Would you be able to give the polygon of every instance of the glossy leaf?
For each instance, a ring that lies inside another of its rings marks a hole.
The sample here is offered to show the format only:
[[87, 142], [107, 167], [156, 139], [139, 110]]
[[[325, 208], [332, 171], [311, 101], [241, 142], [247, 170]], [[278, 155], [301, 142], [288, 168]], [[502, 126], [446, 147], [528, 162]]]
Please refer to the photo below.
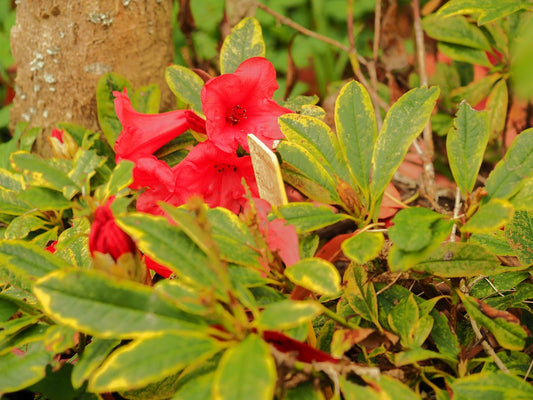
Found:
[[459, 45], [451, 43], [443, 42], [439, 42], [437, 46], [438, 51], [456, 61], [479, 65], [487, 67], [491, 67], [492, 65], [488, 59], [486, 51], [469, 47]]
[[359, 264], [364, 264], [376, 258], [382, 250], [385, 242], [384, 235], [380, 232], [361, 232], [345, 240], [341, 245], [343, 253], [351, 260]]
[[25, 152], [16, 152], [11, 155], [12, 163], [18, 168], [26, 172], [30, 177], [33, 184], [37, 186], [42, 186], [63, 192], [66, 198], [70, 199], [79, 191], [79, 187], [68, 175], [66, 171], [72, 169], [72, 165], [68, 165], [69, 161], [65, 160], [62, 166], [57, 160], [55, 165], [47, 160], [44, 160], [33, 154]]
[[211, 226], [211, 233], [218, 246], [220, 253], [220, 257], [224, 260], [242, 265], [253, 266], [259, 266], [259, 255], [255, 248], [256, 244], [253, 235], [243, 221], [241, 221], [237, 215], [226, 209], [220, 207], [207, 210], [208, 219]]
[[306, 322], [317, 316], [321, 311], [319, 304], [312, 301], [304, 301], [284, 300], [267, 305], [257, 323], [265, 329], [286, 329], [294, 327]]
[[195, 73], [188, 68], [178, 65], [173, 65], [166, 68], [165, 73], [165, 79], [171, 90], [178, 99], [184, 103], [191, 106], [193, 110], [199, 113], [202, 113], [202, 105], [200, 95], [204, 83], [200, 76]]
[[284, 274], [288, 277], [290, 281], [315, 293], [322, 295], [333, 296], [339, 293], [341, 289], [340, 285], [341, 279], [338, 271], [333, 264], [325, 260], [318, 258], [308, 258], [299, 261], [284, 270]]
[[388, 256], [388, 260], [391, 271], [395, 272], [406, 271], [427, 258], [434, 251], [439, 248], [440, 244], [449, 237], [453, 224], [452, 220], [439, 219], [432, 224], [429, 232], [431, 233], [431, 240], [425, 247], [420, 250], [414, 251], [407, 251], [400, 248], [400, 246], [394, 245], [391, 249]]
[[261, 27], [255, 18], [248, 17], [241, 20], [238, 24], [233, 27], [231, 34], [227, 36], [223, 43], [220, 53], [220, 69], [222, 74], [229, 73], [233, 73], [242, 62], [251, 57], [265, 57], [265, 44], [263, 40]]
[[432, 13], [423, 18], [422, 26], [427, 35], [437, 40], [483, 50], [490, 50], [490, 44], [487, 38], [481, 29], [469, 22], [465, 16], [458, 15], [443, 17], [438, 14]]
[[26, 237], [30, 232], [46, 228], [47, 221], [34, 214], [24, 214], [14, 218], [10, 223], [5, 231], [4, 236], [5, 239], [22, 239]]
[[477, 299], [473, 297], [460, 294], [461, 300], [467, 312], [471, 318], [475, 319], [478, 324], [486, 328], [491, 332], [502, 347], [509, 350], [523, 350], [528, 334], [526, 329], [520, 325], [519, 319], [509, 312], [497, 310], [489, 306]]
[[441, 214], [437, 213], [427, 208], [411, 208], [400, 210], [392, 220], [394, 225], [389, 228], [389, 236], [393, 243], [401, 249], [409, 252], [422, 250], [432, 242], [432, 229], [434, 224], [445, 217]]
[[495, 231], [509, 222], [513, 216], [514, 210], [513, 206], [508, 201], [500, 199], [493, 199], [479, 208], [476, 212], [462, 227], [462, 231], [473, 233], [490, 233]]
[[362, 266], [351, 264], [346, 272], [343, 280], [346, 286], [344, 296], [353, 310], [363, 318], [374, 323], [377, 328], [382, 329], [378, 318], [378, 306], [376, 293], [373, 284], [367, 280], [367, 274]]
[[279, 207], [278, 210], [286, 221], [288, 225], [294, 225], [298, 234], [305, 233], [320, 229], [338, 222], [350, 218], [345, 214], [336, 212], [329, 207], [305, 202], [293, 202]]
[[53, 355], [45, 349], [44, 343], [36, 343], [23, 355], [17, 355], [11, 352], [5, 354], [0, 356], [0, 364], [2, 367], [2, 372], [0, 375], [0, 390], [4, 393], [17, 391], [25, 388], [41, 380], [45, 375], [45, 366], [52, 361]]
[[133, 162], [126, 160], [121, 160], [117, 165], [113, 171], [109, 179], [103, 187], [99, 187], [97, 190], [96, 196], [102, 200], [107, 199], [111, 196], [116, 194], [123, 189], [129, 186], [133, 181], [132, 172], [135, 164]]
[[531, 212], [523, 211], [517, 211], [513, 219], [510, 224], [508, 224], [505, 230], [505, 236], [509, 244], [521, 262], [525, 265], [529, 265], [533, 263], [533, 215]]
[[487, 97], [492, 89], [495, 83], [503, 77], [500, 73], [494, 73], [473, 81], [465, 86], [454, 89], [451, 93], [452, 100], [457, 103], [459, 103], [463, 100], [474, 107]]
[[488, 194], [487, 199], [495, 198], [508, 199], [519, 191], [525, 183], [525, 178], [529, 178], [533, 176], [533, 137], [533, 129], [527, 129], [517, 136], [505, 155], [504, 159], [499, 162], [489, 176], [486, 182], [486, 187]]
[[200, 362], [212, 356], [221, 349], [220, 343], [213, 339], [206, 337], [188, 334], [188, 335], [170, 332], [151, 337], [138, 339], [120, 348], [111, 354], [102, 365], [89, 380], [89, 389], [96, 392], [125, 390], [142, 387], [150, 383], [155, 382], [178, 372], [191, 363]]
[[342, 88], [337, 99], [335, 107], [335, 124], [341, 151], [354, 180], [368, 200], [372, 162], [372, 154], [371, 149], [373, 149], [377, 139], [377, 125], [374, 112], [374, 108], [369, 95], [363, 85], [356, 81], [351, 81]]
[[383, 123], [382, 128], [375, 145], [372, 158], [372, 181], [370, 187], [372, 201], [377, 206], [387, 186], [396, 170], [403, 160], [410, 145], [421, 132], [428, 121], [439, 95], [439, 89], [436, 87], [412, 89], [401, 97], [390, 109]]
[[132, 94], [133, 92], [131, 84], [127, 79], [120, 75], [115, 73], [109, 73], [104, 75], [99, 79], [96, 90], [96, 94], [97, 112], [99, 124], [109, 145], [113, 148], [117, 138], [122, 130], [122, 126], [115, 112], [113, 91], [123, 92], [126, 88], [128, 93]]
[[32, 186], [20, 192], [16, 197], [21, 200], [40, 211], [56, 211], [66, 209], [72, 207], [72, 203], [65, 198], [60, 191], [41, 187]]
[[509, 94], [506, 80], [503, 79], [495, 84], [487, 100], [486, 108], [488, 112], [489, 126], [489, 136], [492, 140], [498, 138], [503, 131], [505, 126], [508, 108]]
[[349, 175], [347, 166], [341, 155], [339, 143], [336, 136], [325, 123], [315, 118], [297, 114], [290, 113], [281, 116], [279, 119], [280, 128], [288, 141], [297, 145], [305, 148], [320, 165], [327, 171], [330, 176], [337, 176], [345, 181], [349, 181]]
[[72, 384], [75, 388], [81, 387], [85, 381], [86, 381], [93, 375], [95, 370], [101, 365], [111, 351], [120, 344], [120, 341], [116, 339], [107, 339], [93, 338], [89, 344], [84, 349], [83, 353], [74, 367], [71, 378]]
[[472, 109], [466, 102], [462, 102], [459, 107], [454, 123], [454, 128], [447, 134], [446, 147], [451, 170], [458, 187], [465, 194], [472, 192], [475, 184], [489, 138], [489, 132], [488, 117], [486, 112], [478, 112]]
[[175, 271], [181, 279], [194, 286], [205, 287], [218, 287], [217, 280], [209, 266], [207, 257], [189, 237], [177, 226], [169, 224], [166, 218], [142, 213], [133, 213], [117, 217], [116, 221], [123, 230], [133, 237], [140, 250], [156, 261]]
[[500, 267], [500, 262], [497, 257], [490, 253], [481, 246], [472, 244], [464, 243], [451, 242], [440, 246], [426, 258], [410, 267], [415, 271], [429, 273], [441, 277], [451, 278], [452, 277], [469, 277], [481, 275], [492, 275], [504, 271], [506, 267]]
[[230, 349], [225, 352], [216, 371], [213, 384], [213, 390], [212, 395], [214, 399], [221, 400], [268, 400], [273, 399], [277, 373], [276, 370], [275, 362], [270, 352], [269, 346], [255, 334], [251, 334], [243, 341], [236, 346]]
[[492, 399], [515, 400], [530, 400], [533, 396], [533, 388], [529, 383], [515, 376], [501, 372], [496, 372], [492, 373], [480, 373], [457, 379], [450, 384], [450, 388], [453, 393], [453, 400], [473, 400]]
[[159, 86], [155, 84], [151, 84], [139, 88], [132, 94], [131, 99], [131, 103], [134, 109], [141, 113], [150, 114], [155, 114], [159, 112], [160, 100], [161, 95], [160, 91]]
[[22, 285], [21, 289], [29, 290], [36, 279], [44, 276], [50, 272], [65, 268], [69, 265], [62, 260], [34, 244], [20, 240], [2, 240], [0, 243], [0, 264], [18, 279]]
[[107, 338], [115, 337], [128, 338], [143, 336], [149, 336], [161, 331], [200, 331], [203, 325], [199, 319], [179, 310], [170, 303], [160, 294], [153, 289], [130, 281], [118, 281], [110, 276], [95, 270], [85, 270], [75, 269], [57, 271], [40, 279], [34, 286], [34, 292], [47, 314], [57, 321], [71, 327], [98, 337]]
[[482, 2], [475, 0], [451, 0], [438, 10], [438, 14], [444, 16], [467, 14], [477, 14], [478, 18], [477, 22], [480, 26], [494, 20], [502, 18], [508, 15], [523, 9], [532, 9], [528, 2], [521, 0], [486, 0]]
[[434, 322], [432, 331], [431, 332], [431, 337], [441, 354], [451, 360], [457, 360], [461, 349], [456, 334], [453, 333], [449, 325], [448, 319], [444, 314], [437, 311], [438, 310], [433, 310], [431, 313]]

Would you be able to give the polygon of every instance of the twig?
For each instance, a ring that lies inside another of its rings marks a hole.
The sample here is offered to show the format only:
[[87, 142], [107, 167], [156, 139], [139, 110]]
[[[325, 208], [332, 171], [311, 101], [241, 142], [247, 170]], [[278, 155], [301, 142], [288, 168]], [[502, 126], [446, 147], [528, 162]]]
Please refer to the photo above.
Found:
[[[454, 204], [453, 219], [457, 220], [459, 216], [461, 205], [461, 193], [459, 187], [456, 187], [455, 206]], [[452, 229], [450, 238], [450, 242], [456, 242], [457, 223], [454, 223]]]
[[272, 10], [266, 6], [260, 3], [257, 3], [258, 8], [268, 13], [276, 18], [279, 22], [288, 26], [303, 34], [329, 44], [347, 53], [349, 57], [352, 68], [356, 77], [366, 89], [369, 93], [372, 99], [381, 107], [385, 110], [389, 110], [390, 106], [380, 98], [376, 92], [371, 87], [359, 68], [359, 64], [367, 65], [368, 64], [365, 58], [361, 56], [355, 50], [350, 50], [350, 47], [343, 44], [333, 39], [310, 30], [300, 25], [288, 18]]
[[503, 373], [511, 374], [509, 370], [506, 366], [501, 360], [494, 350], [490, 345], [483, 337], [482, 333], [481, 333], [477, 324], [473, 318], [470, 318], [470, 323], [472, 327], [477, 339], [481, 341], [481, 344], [484, 349], [492, 358], [494, 362]]
[[[431, 123], [428, 120], [428, 124], [424, 127], [423, 136], [425, 147], [422, 155], [422, 159], [424, 166], [424, 185], [428, 196], [435, 200], [435, 187], [434, 179], [435, 175], [433, 163], [434, 149], [434, 145], [432, 135]], [[424, 41], [424, 35], [421, 24], [420, 9], [420, 0], [413, 0], [413, 7], [414, 27], [416, 47], [416, 53], [421, 86], [428, 86], [428, 77], [426, 69]]]

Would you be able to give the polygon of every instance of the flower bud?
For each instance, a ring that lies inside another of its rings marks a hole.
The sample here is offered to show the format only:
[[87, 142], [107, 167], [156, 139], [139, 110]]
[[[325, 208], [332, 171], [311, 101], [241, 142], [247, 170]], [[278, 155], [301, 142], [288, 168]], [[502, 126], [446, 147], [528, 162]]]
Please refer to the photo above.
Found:
[[114, 198], [112, 196], [105, 205], [99, 207], [95, 210], [94, 217], [89, 236], [89, 248], [93, 261], [93, 268], [103, 270], [119, 278], [124, 278], [140, 282], [145, 282], [146, 274], [146, 267], [141, 261], [139, 253], [135, 244], [131, 237], [126, 233], [116, 224], [110, 205]]
[[72, 137], [72, 136], [65, 132], [54, 128], [48, 140], [52, 148], [53, 155], [58, 158], [72, 159], [78, 150], [78, 146]]

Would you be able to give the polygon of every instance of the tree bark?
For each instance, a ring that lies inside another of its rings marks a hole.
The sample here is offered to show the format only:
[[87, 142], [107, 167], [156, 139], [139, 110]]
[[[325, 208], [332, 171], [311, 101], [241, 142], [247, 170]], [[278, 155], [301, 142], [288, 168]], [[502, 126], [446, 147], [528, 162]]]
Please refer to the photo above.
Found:
[[31, 127], [42, 127], [43, 131], [36, 143], [35, 151], [44, 156], [50, 155], [50, 149], [45, 138], [58, 122], [73, 122], [95, 131], [99, 130], [97, 117], [95, 91], [98, 80], [105, 73], [116, 72], [126, 77], [135, 87], [155, 83], [159, 85], [162, 95], [162, 106], [171, 106], [171, 95], [164, 78], [164, 68], [173, 61], [172, 27], [171, 23], [172, 0], [19, 0], [17, 7], [16, 23], [11, 32], [11, 47], [17, 70], [15, 99], [11, 115], [11, 129], [20, 121], [28, 121]]

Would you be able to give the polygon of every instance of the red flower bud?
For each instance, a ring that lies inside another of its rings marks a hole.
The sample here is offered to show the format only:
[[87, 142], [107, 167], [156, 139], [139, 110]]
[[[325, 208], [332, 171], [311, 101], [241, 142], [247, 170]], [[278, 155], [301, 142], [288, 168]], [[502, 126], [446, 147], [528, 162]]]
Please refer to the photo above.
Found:
[[94, 257], [94, 252], [98, 252], [104, 254], [110, 254], [116, 262], [123, 253], [131, 253], [135, 254], [137, 250], [136, 246], [130, 236], [120, 229], [116, 223], [112, 212], [109, 206], [113, 199], [111, 197], [106, 204], [97, 208], [94, 214], [94, 221], [91, 227], [89, 238], [89, 250]]

